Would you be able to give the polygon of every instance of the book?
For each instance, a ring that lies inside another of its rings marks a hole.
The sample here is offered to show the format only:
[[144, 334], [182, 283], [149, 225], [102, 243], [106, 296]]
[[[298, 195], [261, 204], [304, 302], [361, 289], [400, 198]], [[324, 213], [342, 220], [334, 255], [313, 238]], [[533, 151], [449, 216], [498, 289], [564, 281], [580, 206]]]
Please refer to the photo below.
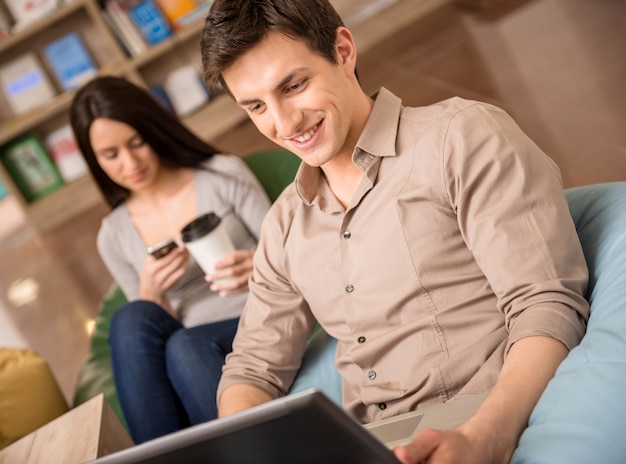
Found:
[[211, 2], [206, 2], [198, 5], [195, 9], [180, 17], [176, 19], [176, 20], [173, 24], [174, 29], [178, 30], [187, 28], [193, 26], [199, 22], [204, 21], [208, 13], [211, 6]]
[[147, 45], [141, 34], [124, 11], [116, 0], [109, 0], [105, 5], [104, 16], [119, 40], [127, 51], [130, 57], [136, 56], [147, 50]]
[[6, 168], [20, 190], [26, 201], [31, 202], [48, 194], [62, 186], [63, 182], [61, 175], [47, 153], [40, 139], [34, 134], [30, 133], [9, 144], [1, 149], [0, 157]]
[[0, 65], [0, 85], [13, 112], [18, 115], [25, 113], [34, 108], [43, 105], [56, 96], [56, 92], [49, 78], [36, 55], [30, 52], [17, 57], [10, 61]]
[[196, 8], [196, 0], [155, 0], [157, 4], [170, 24], [176, 29], [175, 24], [177, 19], [187, 14]]
[[176, 69], [168, 74], [165, 79], [164, 87], [170, 102], [176, 113], [180, 117], [187, 116], [210, 100], [210, 94], [203, 82], [199, 73], [194, 66], [190, 64]]
[[154, 98], [169, 112], [174, 115], [176, 115], [176, 112], [171, 102], [163, 85], [159, 83], [154, 83], [149, 86], [149, 91]]
[[117, 2], [122, 9], [128, 16], [137, 28], [148, 45], [155, 45], [172, 36], [172, 30], [167, 20], [163, 15], [161, 11], [153, 0], [108, 0], [112, 2]]
[[64, 181], [68, 183], [77, 179], [88, 173], [88, 167], [78, 147], [72, 130], [70, 125], [67, 124], [47, 135], [44, 139], [45, 145], [52, 159], [56, 165]]
[[174, 30], [184, 29], [198, 20], [204, 19], [212, 2], [201, 0], [155, 0], [158, 6], [161, 10]]
[[51, 13], [60, 5], [61, 1], [59, 0], [4, 0], [5, 5], [9, 11], [15, 22], [14, 29], [18, 30], [22, 28], [26, 25]]
[[82, 39], [77, 32], [72, 32], [52, 42], [45, 46], [43, 52], [48, 62], [62, 89], [66, 91], [74, 90], [80, 87], [97, 74], [97, 68]]

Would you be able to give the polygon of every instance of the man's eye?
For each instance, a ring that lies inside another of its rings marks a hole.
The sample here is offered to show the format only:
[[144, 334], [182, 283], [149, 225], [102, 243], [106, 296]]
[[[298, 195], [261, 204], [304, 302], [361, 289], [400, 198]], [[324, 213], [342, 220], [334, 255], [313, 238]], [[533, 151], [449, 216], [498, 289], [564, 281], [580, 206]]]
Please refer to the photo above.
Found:
[[248, 111], [251, 113], [257, 113], [261, 111], [263, 107], [264, 106], [260, 103], [258, 103], [248, 107]]
[[304, 80], [300, 81], [299, 81], [287, 87], [286, 92], [288, 93], [292, 93], [296, 92], [302, 88], [305, 84], [306, 81]]

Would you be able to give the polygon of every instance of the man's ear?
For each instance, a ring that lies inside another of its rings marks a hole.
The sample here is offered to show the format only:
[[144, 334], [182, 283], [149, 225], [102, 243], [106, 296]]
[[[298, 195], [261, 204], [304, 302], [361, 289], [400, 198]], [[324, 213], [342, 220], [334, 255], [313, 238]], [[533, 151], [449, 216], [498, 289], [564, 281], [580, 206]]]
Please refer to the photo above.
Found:
[[337, 30], [336, 40], [335, 44], [338, 63], [340, 66], [344, 67], [348, 75], [353, 75], [356, 67], [356, 48], [352, 34], [346, 27], [339, 27]]

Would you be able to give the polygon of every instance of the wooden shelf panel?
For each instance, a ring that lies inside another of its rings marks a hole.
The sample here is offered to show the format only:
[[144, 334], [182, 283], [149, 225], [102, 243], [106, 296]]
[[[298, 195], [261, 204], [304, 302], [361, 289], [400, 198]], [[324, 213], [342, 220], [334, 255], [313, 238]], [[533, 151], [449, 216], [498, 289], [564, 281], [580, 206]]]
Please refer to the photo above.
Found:
[[48, 15], [25, 26], [15, 33], [0, 41], [0, 53], [10, 49], [20, 43], [28, 40], [39, 32], [79, 10], [84, 8], [87, 3], [95, 0], [73, 0], [72, 2], [61, 5], [55, 11]]
[[40, 107], [34, 109], [25, 114], [6, 121], [0, 129], [0, 145], [3, 145], [12, 139], [30, 130], [40, 124], [58, 115], [69, 108], [74, 92], [64, 92], [51, 100]]
[[91, 177], [87, 175], [65, 185], [58, 190], [32, 203], [26, 205], [25, 210], [29, 223], [39, 231], [48, 231], [68, 221], [79, 214], [84, 212], [96, 205], [104, 201], [97, 187]]
[[127, 67], [136, 69], [148, 65], [168, 52], [176, 50], [180, 44], [197, 37], [198, 41], [203, 27], [203, 23], [199, 22], [187, 28], [175, 32], [172, 36], [156, 45], [150, 47], [144, 52], [139, 55], [129, 59], [126, 65]]
[[344, 11], [346, 24], [353, 34], [357, 48], [359, 54], [368, 50], [381, 41], [391, 36], [397, 31], [449, 3], [451, 0], [331, 0], [340, 13]]
[[208, 141], [234, 127], [247, 118], [247, 114], [240, 108], [236, 104], [230, 96], [225, 94], [221, 94], [216, 97], [198, 111], [187, 117], [183, 121], [194, 133], [204, 140]]

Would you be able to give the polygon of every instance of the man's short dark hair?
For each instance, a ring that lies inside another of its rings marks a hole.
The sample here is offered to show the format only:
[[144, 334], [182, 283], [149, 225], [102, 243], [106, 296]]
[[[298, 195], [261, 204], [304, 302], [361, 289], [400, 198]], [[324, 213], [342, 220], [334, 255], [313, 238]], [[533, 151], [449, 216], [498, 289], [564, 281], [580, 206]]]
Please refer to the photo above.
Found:
[[328, 0], [215, 0], [206, 19], [201, 36], [200, 46], [204, 78], [209, 87], [215, 89], [219, 83], [226, 87], [222, 74], [235, 60], [255, 46], [270, 32], [278, 32], [294, 39], [301, 40], [309, 49], [335, 64], [338, 62], [335, 50], [337, 29], [343, 25], [343, 21]]

